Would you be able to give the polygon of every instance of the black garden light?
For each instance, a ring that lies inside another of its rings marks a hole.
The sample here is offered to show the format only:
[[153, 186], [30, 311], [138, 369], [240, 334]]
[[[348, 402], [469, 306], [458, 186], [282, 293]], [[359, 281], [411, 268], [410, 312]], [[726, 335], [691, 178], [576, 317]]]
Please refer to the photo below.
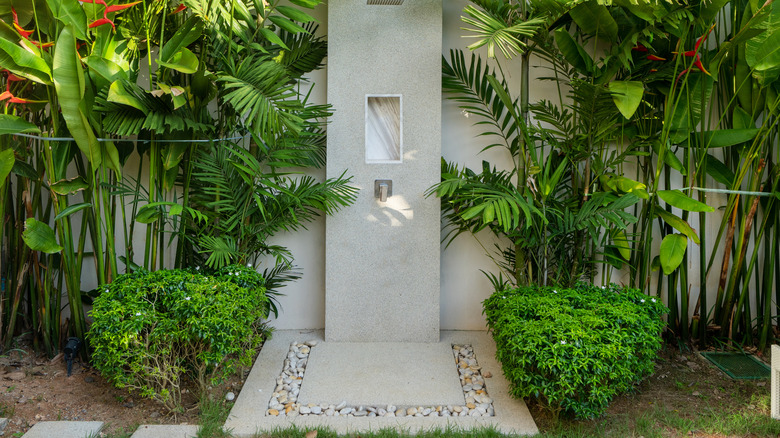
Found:
[[73, 360], [77, 353], [81, 345], [81, 340], [76, 337], [69, 337], [64, 350], [64, 357], [66, 361], [67, 367], [67, 376], [71, 376], [72, 372], [72, 368]]

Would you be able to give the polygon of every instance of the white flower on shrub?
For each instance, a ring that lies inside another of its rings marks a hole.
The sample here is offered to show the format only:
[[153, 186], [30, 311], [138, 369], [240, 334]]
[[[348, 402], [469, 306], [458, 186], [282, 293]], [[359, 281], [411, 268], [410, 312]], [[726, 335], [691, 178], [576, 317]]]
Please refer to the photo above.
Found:
[[652, 297], [651, 302], [655, 303], [657, 301], [655, 300], [657, 299], [653, 298]]
[[140, 316], [143, 314], [141, 312], [137, 312], [136, 315], [136, 316]]
[[564, 344], [565, 346], [566, 342], [565, 340], [561, 340], [560, 342], [563, 346]]
[[187, 296], [186, 295], [185, 300], [189, 301], [191, 298], [192, 297]]
[[645, 299], [641, 299], [640, 302], [640, 303], [644, 303], [645, 301]]

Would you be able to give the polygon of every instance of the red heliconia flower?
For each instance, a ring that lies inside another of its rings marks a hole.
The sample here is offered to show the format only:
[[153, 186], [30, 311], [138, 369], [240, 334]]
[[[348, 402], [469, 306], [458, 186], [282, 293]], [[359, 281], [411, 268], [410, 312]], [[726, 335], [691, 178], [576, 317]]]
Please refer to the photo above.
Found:
[[19, 103], [24, 104], [31, 103], [35, 103], [38, 101], [34, 101], [20, 98], [15, 97], [11, 97], [9, 100], [10, 103]]
[[708, 36], [717, 24], [713, 24], [704, 34], [697, 39], [694, 50], [698, 50], [702, 42], [705, 41]]
[[14, 20], [13, 26], [22, 37], [30, 41], [35, 45], [40, 48], [44, 48], [49, 47], [54, 45], [54, 42], [46, 43], [42, 44], [38, 41], [31, 40], [30, 37], [35, 31], [28, 31], [24, 29], [19, 25], [18, 18], [17, 14], [14, 8], [12, 8], [13, 22]]
[[666, 61], [666, 59], [655, 55], [649, 55], [645, 58], [652, 61]]
[[17, 32], [25, 38], [29, 38], [29, 36], [35, 31], [28, 31], [19, 26], [17, 23], [14, 23], [13, 27], [17, 30]]
[[181, 12], [188, 7], [182, 3], [170, 14], [172, 15]]
[[45, 101], [38, 101], [25, 99], [16, 97], [10, 91], [6, 91], [0, 94], [0, 101], [6, 100], [7, 98], [8, 102], [6, 103], [17, 103], [21, 104], [34, 103], [41, 103]]
[[[693, 64], [698, 70], [710, 76], [710, 73], [706, 70], [701, 62], [701, 58], [699, 53], [699, 49], [702, 43], [706, 40], [708, 36], [714, 28], [716, 24], [713, 24], [706, 32], [697, 39], [694, 49], [680, 53], [678, 52], [672, 52], [676, 54], [681, 54], [687, 57], [697, 57]], [[684, 75], [690, 71], [690, 68], [682, 71], [677, 77], [675, 83]]]
[[644, 46], [640, 44], [639, 44], [631, 49], [633, 50], [631, 51], [642, 52], [648, 52], [648, 49]]
[[13, 19], [13, 27], [25, 38], [29, 38], [29, 36], [35, 31], [28, 31], [22, 28], [19, 24], [18, 17], [17, 13], [13, 7], [11, 8]]
[[109, 19], [105, 18], [103, 18], [95, 21], [89, 24], [88, 28], [93, 28], [101, 26], [101, 25], [110, 24], [113, 29], [116, 30], [114, 22]]
[[[700, 56], [697, 52], [696, 56], [696, 60], [693, 64], [693, 66], [697, 68], [700, 71], [708, 75], [710, 75], [710, 74], [703, 66], [701, 62]], [[675, 81], [675, 83], [684, 75], [690, 71], [690, 68], [682, 71], [677, 77]]]
[[105, 14], [122, 10], [129, 8], [137, 4], [141, 3], [141, 1], [137, 1], [135, 2], [118, 5], [113, 5], [107, 6], [105, 9], [104, 16], [105, 18]]
[[113, 30], [116, 31], [116, 27], [114, 22], [107, 17], [107, 14], [110, 13], [120, 11], [131, 7], [137, 4], [141, 3], [141, 1], [135, 1], [135, 2], [117, 5], [106, 6], [105, 0], [78, 0], [84, 3], [92, 3], [101, 4], [105, 6], [103, 13], [103, 18], [95, 21], [89, 24], [88, 28], [93, 28], [101, 26], [101, 25], [110, 24]]
[[706, 32], [697, 39], [694, 49], [680, 53], [678, 52], [672, 52], [676, 54], [681, 54], [687, 57], [691, 57], [696, 56], [702, 43], [706, 40], [708, 36], [714, 28], [716, 24], [713, 24]]
[[23, 81], [27, 79], [17, 76], [10, 72], [8, 72], [7, 76], [7, 80], [8, 82], [17, 81]]
[[41, 43], [38, 41], [31, 41], [36, 47], [41, 48], [41, 49], [50, 47], [54, 45], [56, 43], [54, 42]]
[[700, 56], [697, 52], [696, 56], [696, 60], [693, 65], [705, 74], [710, 75], [710, 74], [702, 65]]
[[690, 71], [690, 69], [685, 69], [679, 74], [678, 75], [675, 81], [675, 85], [679, 80], [680, 78]]

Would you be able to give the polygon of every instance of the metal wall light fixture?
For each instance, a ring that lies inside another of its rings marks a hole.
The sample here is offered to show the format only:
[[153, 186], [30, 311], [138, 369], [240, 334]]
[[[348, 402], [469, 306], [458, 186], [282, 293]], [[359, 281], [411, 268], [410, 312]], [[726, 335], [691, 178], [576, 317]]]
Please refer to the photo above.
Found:
[[370, 5], [399, 5], [403, 4], [404, 0], [367, 0], [367, 4]]

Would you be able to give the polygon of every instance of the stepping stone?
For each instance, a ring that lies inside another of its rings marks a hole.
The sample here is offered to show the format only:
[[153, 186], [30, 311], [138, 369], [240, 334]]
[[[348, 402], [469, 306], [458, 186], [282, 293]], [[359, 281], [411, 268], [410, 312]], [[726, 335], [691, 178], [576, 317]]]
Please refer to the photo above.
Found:
[[196, 436], [199, 426], [195, 425], [140, 425], [130, 438], [192, 438]]
[[23, 438], [50, 438], [54, 437], [63, 438], [85, 438], [97, 436], [100, 431], [103, 427], [104, 423], [99, 421], [44, 421], [35, 424], [28, 432], [23, 435]]
[[8, 419], [6, 418], [0, 418], [0, 432], [2, 432], [4, 430], [8, 423]]

